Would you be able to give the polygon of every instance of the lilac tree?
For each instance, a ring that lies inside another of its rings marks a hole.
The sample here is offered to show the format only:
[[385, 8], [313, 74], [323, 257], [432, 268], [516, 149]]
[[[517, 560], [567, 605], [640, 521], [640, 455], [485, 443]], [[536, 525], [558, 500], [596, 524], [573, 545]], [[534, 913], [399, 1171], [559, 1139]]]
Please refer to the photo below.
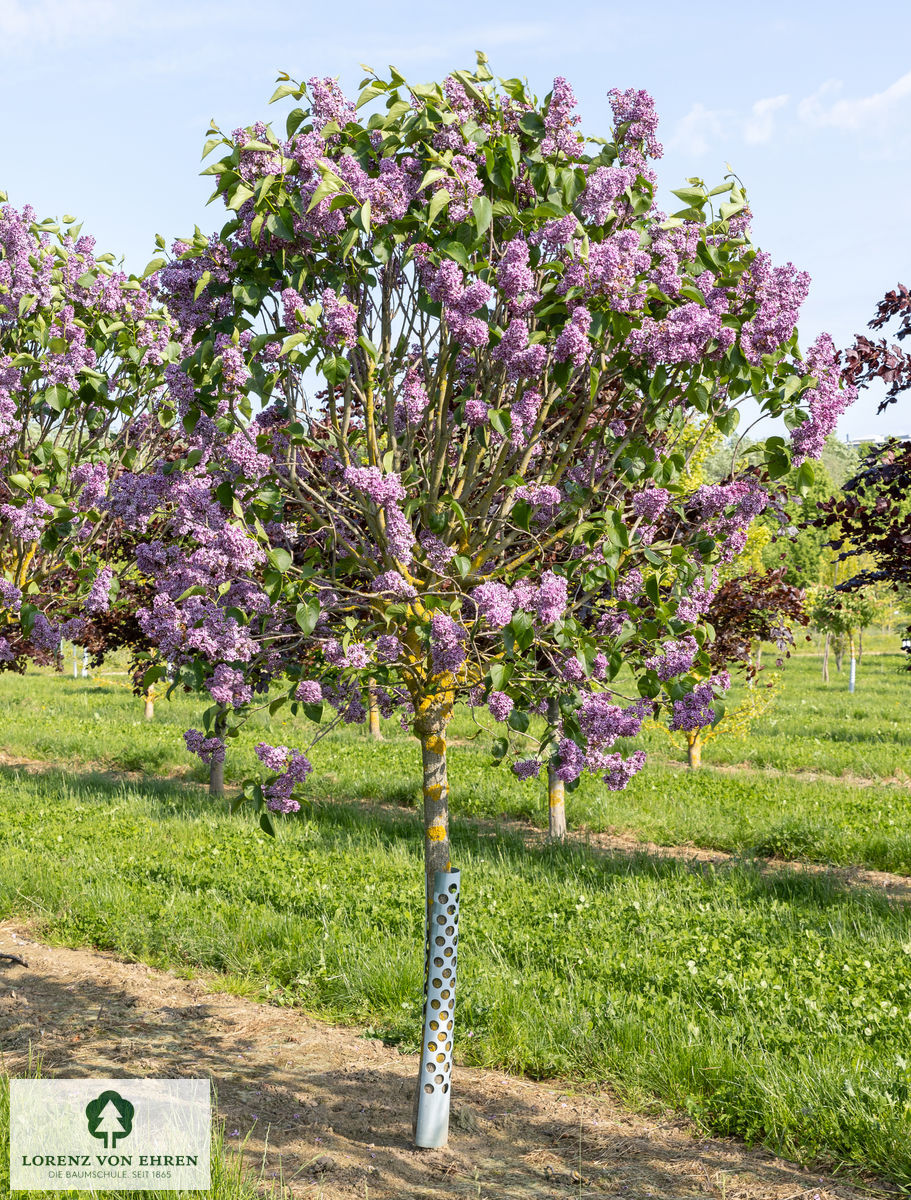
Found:
[[94, 615], [106, 613], [117, 588], [118, 568], [131, 569], [131, 557], [115, 554], [116, 520], [105, 503], [108, 487], [121, 470], [139, 471], [160, 453], [168, 434], [158, 406], [169, 361], [179, 361], [184, 351], [172, 338], [177, 329], [156, 297], [156, 287], [115, 269], [111, 254], [95, 254], [95, 241], [70, 219], [38, 221], [31, 207], [18, 211], [6, 203], [0, 210], [0, 561], [4, 575], [0, 583], [0, 668], [21, 670], [28, 656], [48, 661], [58, 651], [62, 635], [79, 640]]
[[[157, 592], [139, 618], [148, 637], [214, 698], [204, 729], [187, 734], [190, 749], [213, 758], [255, 704], [290, 705], [316, 722], [363, 721], [370, 687], [383, 714], [397, 713], [421, 744], [427, 911], [437, 873], [450, 869], [446, 732], [456, 702], [494, 730], [493, 758], [528, 780], [545, 768], [569, 786], [587, 769], [618, 790], [645, 762], [642, 750], [623, 758], [613, 747], [661, 709], [679, 730], [705, 726], [725, 678], [712, 673], [705, 616], [717, 585], [717, 566], [742, 551], [749, 523], [769, 504], [767, 483], [806, 461], [845, 400], [824, 339], [802, 361], [794, 326], [809, 279], [751, 246], [746, 196], [734, 178], [711, 191], [696, 178], [675, 193], [685, 207], [669, 218], [654, 207], [657, 116], [646, 92], [610, 92], [615, 122], [610, 140], [582, 136], [571, 87], [561, 77], [541, 102], [518, 80], [494, 81], [481, 55], [477, 68], [426, 86], [370, 74], [353, 104], [332, 79], [284, 80], [273, 98], [298, 100], [279, 134], [263, 122], [209, 140], [223, 155], [209, 170], [230, 217], [218, 235], [177, 243], [172, 260], [153, 263], [191, 352], [169, 381], [171, 401], [189, 435], [184, 459], [122, 483], [113, 504], [124, 522], [163, 531], [138, 547], [138, 560]], [[791, 423], [793, 438], [770, 437], [741, 476], [692, 489], [685, 486], [687, 461], [699, 448], [683, 434], [695, 413], [706, 431], [732, 432], [746, 398]], [[312, 771], [304, 750], [262, 743], [257, 749], [267, 774], [246, 791], [270, 829], [270, 813], [296, 811], [295, 787]], [[615, 682], [626, 665], [633, 687]]]

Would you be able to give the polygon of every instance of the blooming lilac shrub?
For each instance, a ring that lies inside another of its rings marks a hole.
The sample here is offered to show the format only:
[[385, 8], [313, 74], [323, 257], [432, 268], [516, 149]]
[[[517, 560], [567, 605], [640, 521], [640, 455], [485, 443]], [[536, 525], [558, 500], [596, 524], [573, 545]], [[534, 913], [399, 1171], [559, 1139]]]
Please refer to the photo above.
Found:
[[[328, 79], [283, 83], [275, 97], [299, 100], [280, 135], [263, 122], [210, 140], [224, 155], [210, 170], [230, 218], [218, 236], [177, 243], [158, 277], [189, 355], [171, 370], [169, 390], [192, 447], [181, 463], [119, 483], [112, 503], [121, 521], [139, 531], [164, 520], [169, 540], [142, 544], [139, 557], [157, 592], [141, 618], [150, 639], [171, 659], [199, 671], [213, 697], [242, 715], [250, 700], [287, 677], [287, 702], [350, 721], [363, 711], [370, 678], [426, 746], [440, 746], [453, 703], [470, 695], [502, 727], [495, 754], [529, 777], [532, 763], [568, 755], [615, 786], [625, 773], [601, 761], [618, 735], [593, 738], [584, 713], [593, 696], [631, 714], [624, 737], [634, 736], [642, 719], [637, 699], [611, 695], [611, 681], [625, 661], [636, 673], [640, 696], [676, 722], [708, 709], [705, 615], [716, 585], [713, 567], [739, 554], [750, 523], [769, 503], [768, 484], [815, 450], [819, 430], [847, 400], [822, 342], [803, 364], [794, 326], [809, 281], [791, 266], [777, 267], [749, 242], [746, 198], [734, 180], [710, 191], [697, 180], [676, 192], [686, 207], [669, 218], [654, 204], [657, 117], [646, 92], [611, 92], [616, 122], [611, 141], [586, 141], [565, 79], [540, 103], [516, 80], [497, 86], [483, 61], [427, 87], [371, 75], [354, 104]], [[747, 396], [772, 416], [790, 415], [795, 439], [769, 438], [763, 462], [741, 477], [687, 492], [683, 428], [695, 418], [729, 433]], [[529, 719], [558, 695], [560, 716], [539, 737]], [[449, 859], [445, 837], [428, 845], [428, 871]], [[299, 661], [316, 654], [303, 701]], [[304, 379], [318, 371], [325, 390], [311, 396]]]
[[167, 373], [189, 348], [174, 341], [178, 329], [159, 299], [157, 282], [133, 278], [115, 269], [113, 255], [96, 253], [95, 242], [69, 219], [39, 221], [30, 206], [17, 211], [0, 193], [0, 569], [5, 578], [0, 591], [0, 616], [4, 629], [1, 668], [23, 670], [26, 659], [52, 660], [63, 636], [84, 642], [96, 620], [107, 619], [118, 593], [120, 569], [131, 570], [130, 557], [116, 554], [117, 522], [108, 505], [109, 488], [124, 468], [137, 474], [162, 454], [172, 438], [162, 404]]
[[[790, 265], [774, 269], [749, 241], [747, 198], [733, 179], [710, 191], [697, 179], [675, 192], [685, 207], [669, 217], [655, 205], [656, 113], [646, 92], [611, 92], [615, 125], [608, 140], [584, 137], [570, 86], [562, 77], [542, 103], [518, 80], [495, 82], [482, 55], [477, 68], [425, 86], [371, 74], [352, 103], [331, 79], [284, 80], [273, 98], [296, 101], [280, 130], [261, 122], [209, 140], [222, 156], [207, 169], [228, 212], [220, 233], [177, 243], [159, 278], [189, 353], [171, 372], [168, 386], [191, 448], [153, 473], [119, 480], [113, 502], [124, 525], [148, 534], [139, 555], [156, 595], [141, 617], [151, 642], [231, 702], [233, 725], [280, 683], [286, 703], [318, 722], [363, 720], [369, 689], [417, 735], [423, 756], [426, 887], [449, 862], [445, 729], [458, 700], [498, 728], [493, 757], [527, 780], [554, 763], [570, 787], [584, 770], [621, 789], [645, 759], [616, 748], [657, 711], [678, 726], [707, 718], [725, 677], [709, 673], [706, 614], [717, 584], [716, 565], [737, 553], [750, 523], [768, 502], [768, 485], [813, 449], [813, 431], [768, 440], [747, 473], [711, 487], [688, 488], [686, 429], [693, 419], [730, 434], [746, 401], [800, 429], [826, 420], [834, 405], [799, 356], [794, 325], [806, 282]], [[293, 809], [295, 785], [311, 771], [305, 750], [263, 746], [265, 778], [246, 790], [262, 814]], [[625, 696], [615, 682], [624, 663], [634, 672], [636, 694]]]

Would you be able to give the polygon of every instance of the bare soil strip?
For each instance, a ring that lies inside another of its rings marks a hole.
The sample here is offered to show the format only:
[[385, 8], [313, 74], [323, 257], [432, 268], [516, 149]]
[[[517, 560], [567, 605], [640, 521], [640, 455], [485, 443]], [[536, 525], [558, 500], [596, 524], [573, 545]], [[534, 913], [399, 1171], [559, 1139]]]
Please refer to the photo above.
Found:
[[729, 1140], [705, 1138], [683, 1118], [631, 1116], [607, 1091], [589, 1094], [484, 1070], [459, 1067], [455, 1077], [451, 1139], [446, 1150], [418, 1151], [410, 1147], [410, 1110], [417, 1059], [347, 1029], [322, 1024], [294, 1009], [276, 1007], [220, 992], [218, 977], [182, 978], [103, 953], [45, 946], [20, 922], [0, 922], [0, 952], [27, 960], [28, 966], [0, 963], [0, 1071], [25, 1076], [37, 1057], [45, 1077], [211, 1077], [229, 1145], [239, 1146], [252, 1169], [264, 1165], [266, 1195], [283, 1182], [295, 1200], [424, 1200], [463, 1196], [481, 1200], [546, 1200], [570, 1197], [667, 1200], [714, 1197], [718, 1200], [859, 1200], [861, 1196], [894, 1194], [882, 1184], [850, 1185]]

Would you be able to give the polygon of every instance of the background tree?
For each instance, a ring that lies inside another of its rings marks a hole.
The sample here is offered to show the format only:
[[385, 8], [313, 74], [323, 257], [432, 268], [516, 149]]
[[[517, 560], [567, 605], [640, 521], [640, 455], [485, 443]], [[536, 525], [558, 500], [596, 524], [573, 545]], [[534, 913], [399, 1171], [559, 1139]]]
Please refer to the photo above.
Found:
[[[874, 601], [863, 592], [847, 593], [832, 589], [819, 593], [812, 604], [811, 617], [815, 626], [823, 632], [847, 639], [850, 652], [849, 692], [854, 692], [856, 681], [856, 640], [859, 632], [873, 621], [875, 613]], [[829, 682], [825, 656], [823, 665], [824, 679]]]
[[111, 254], [95, 255], [94, 242], [67, 216], [62, 226], [52, 220], [38, 221], [32, 209], [17, 210], [6, 204], [0, 211], [0, 547], [3, 578], [0, 582], [0, 668], [22, 670], [27, 657], [49, 662], [58, 653], [62, 635], [79, 641], [87, 620], [106, 612], [118, 587], [111, 541], [115, 523], [104, 502], [109, 484], [123, 469], [139, 473], [155, 458], [167, 436], [156, 416], [168, 363], [181, 357], [181, 347], [172, 341], [173, 323], [156, 298], [154, 286], [113, 269]]

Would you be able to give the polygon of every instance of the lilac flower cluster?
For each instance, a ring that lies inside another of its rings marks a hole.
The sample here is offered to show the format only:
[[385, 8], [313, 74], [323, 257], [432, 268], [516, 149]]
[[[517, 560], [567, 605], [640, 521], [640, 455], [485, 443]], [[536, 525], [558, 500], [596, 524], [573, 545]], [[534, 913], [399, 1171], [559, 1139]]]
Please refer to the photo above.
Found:
[[599, 167], [588, 174], [584, 191], [579, 201], [579, 208], [585, 220], [595, 225], [604, 225], [612, 213], [614, 201], [634, 184], [636, 176], [635, 170], [627, 167]]
[[[532, 602], [536, 616], [542, 625], [548, 625], [562, 618], [566, 610], [568, 602], [568, 585], [566, 579], [557, 575], [549, 569], [542, 574], [541, 580]], [[515, 598], [515, 587], [513, 593]]]
[[475, 588], [470, 595], [477, 606], [478, 616], [484, 619], [494, 628], [503, 628], [511, 621], [514, 609], [514, 600], [509, 588], [498, 581], [488, 581]]
[[433, 673], [457, 672], [466, 659], [465, 647], [466, 635], [465, 629], [445, 613], [435, 613], [431, 620], [430, 642]]
[[806, 359], [806, 371], [817, 379], [816, 386], [805, 394], [803, 398], [809, 409], [809, 415], [791, 434], [794, 465], [799, 465], [808, 458], [818, 458], [822, 452], [826, 438], [835, 429], [838, 419], [857, 397], [857, 389], [853, 385], [843, 386], [838, 366], [838, 356], [831, 338], [828, 334], [821, 334], [811, 346]]
[[[653, 99], [646, 90], [628, 89], [624, 91], [614, 88], [607, 93], [614, 116], [615, 136], [620, 147], [620, 161], [625, 165], [635, 168], [644, 174], [646, 158], [659, 159], [663, 154], [663, 148], [656, 138], [658, 118]], [[621, 134], [622, 127], [626, 127], [625, 132]]]
[[572, 88], [564, 77], [558, 77], [554, 79], [550, 101], [544, 116], [545, 136], [541, 144], [541, 154], [547, 157], [562, 153], [573, 160], [579, 153], [580, 136], [577, 130], [581, 118], [575, 113], [576, 101]]
[[657, 672], [659, 680], [666, 682], [674, 678], [685, 674], [691, 669], [699, 648], [695, 638], [689, 634], [678, 640], [672, 639], [662, 645], [661, 654], [656, 654], [645, 661], [645, 666]]
[[493, 296], [493, 289], [486, 283], [477, 279], [466, 286], [461, 268], [453, 261], [446, 258], [435, 271], [426, 260], [427, 247], [422, 243], [414, 247], [414, 256], [419, 265], [423, 282], [431, 297], [442, 304], [444, 316], [453, 339], [465, 348], [476, 349], [486, 346], [489, 338], [489, 331], [487, 322], [474, 314], [489, 304]]
[[0, 505], [0, 517], [9, 522], [10, 535], [25, 541], [34, 541], [40, 538], [45, 528], [46, 518], [53, 513], [53, 508], [41, 496], [26, 501], [20, 507], [8, 504]]
[[456, 549], [448, 545], [435, 535], [426, 531], [420, 535], [419, 541], [427, 561], [432, 569], [439, 575], [445, 574], [448, 565], [456, 554]]
[[554, 349], [554, 358], [559, 362], [571, 360], [576, 368], [582, 368], [593, 351], [588, 336], [592, 320], [591, 314], [585, 306], [579, 305], [573, 309], [570, 321], [563, 328], [557, 339]]
[[488, 709], [496, 721], [501, 722], [505, 722], [513, 710], [514, 706], [514, 702], [509, 695], [501, 691], [492, 691], [488, 698]]
[[808, 272], [798, 272], [791, 262], [779, 267], [773, 267], [769, 253], [760, 251], [755, 253], [749, 268], [741, 277], [737, 292], [741, 304], [756, 304], [756, 312], [741, 330], [740, 343], [745, 359], [756, 366], [764, 354], [771, 353], [788, 341], [794, 332], [801, 307], [809, 292], [810, 278]]
[[640, 731], [645, 712], [641, 701], [626, 708], [613, 704], [611, 694], [607, 692], [599, 692], [587, 696], [583, 699], [579, 712], [579, 724], [590, 748], [610, 746], [619, 738], [631, 738], [637, 736]]
[[670, 494], [666, 489], [654, 486], [650, 486], [632, 497], [631, 502], [634, 514], [650, 523], [656, 522], [662, 514], [670, 501]]
[[322, 313], [325, 329], [325, 341], [328, 346], [353, 346], [357, 338], [357, 326], [358, 312], [356, 307], [344, 297], [339, 297], [331, 288], [325, 288], [321, 295]]
[[404, 578], [399, 571], [389, 570], [375, 577], [371, 589], [378, 594], [391, 593], [398, 598], [407, 600], [414, 599], [417, 595], [417, 589]]
[[110, 604], [110, 592], [114, 574], [112, 566], [105, 566], [97, 573], [85, 602], [85, 610], [91, 614], [108, 612]]
[[406, 373], [402, 387], [402, 395], [400, 403], [401, 410], [407, 423], [415, 425], [420, 422], [429, 404], [429, 400], [421, 371], [416, 367], [411, 367]]
[[79, 497], [81, 506], [87, 509], [94, 507], [103, 499], [107, 491], [109, 479], [107, 465], [103, 462], [92, 463], [87, 461], [76, 466], [71, 474], [71, 481], [77, 491], [81, 489]]
[[22, 599], [22, 593], [20, 588], [12, 582], [0, 578], [0, 601], [6, 609], [14, 613], [20, 612]]
[[295, 699], [306, 704], [317, 704], [321, 703], [323, 698], [321, 686], [319, 682], [314, 680], [303, 680], [298, 685], [295, 691]]
[[199, 757], [203, 763], [208, 764], [224, 762], [225, 758], [225, 742], [219, 737], [207, 737], [201, 732], [195, 729], [189, 729], [184, 734], [185, 743], [189, 752]]
[[220, 704], [237, 708], [241, 707], [252, 699], [253, 691], [246, 681], [243, 673], [221, 662], [216, 667], [206, 686], [214, 700]]
[[265, 743], [258, 743], [254, 751], [268, 770], [279, 773], [263, 789], [267, 806], [270, 810], [286, 814], [299, 811], [300, 803], [292, 797], [295, 786], [303, 783], [312, 771], [312, 764], [299, 752], [284, 746], [275, 746]]

